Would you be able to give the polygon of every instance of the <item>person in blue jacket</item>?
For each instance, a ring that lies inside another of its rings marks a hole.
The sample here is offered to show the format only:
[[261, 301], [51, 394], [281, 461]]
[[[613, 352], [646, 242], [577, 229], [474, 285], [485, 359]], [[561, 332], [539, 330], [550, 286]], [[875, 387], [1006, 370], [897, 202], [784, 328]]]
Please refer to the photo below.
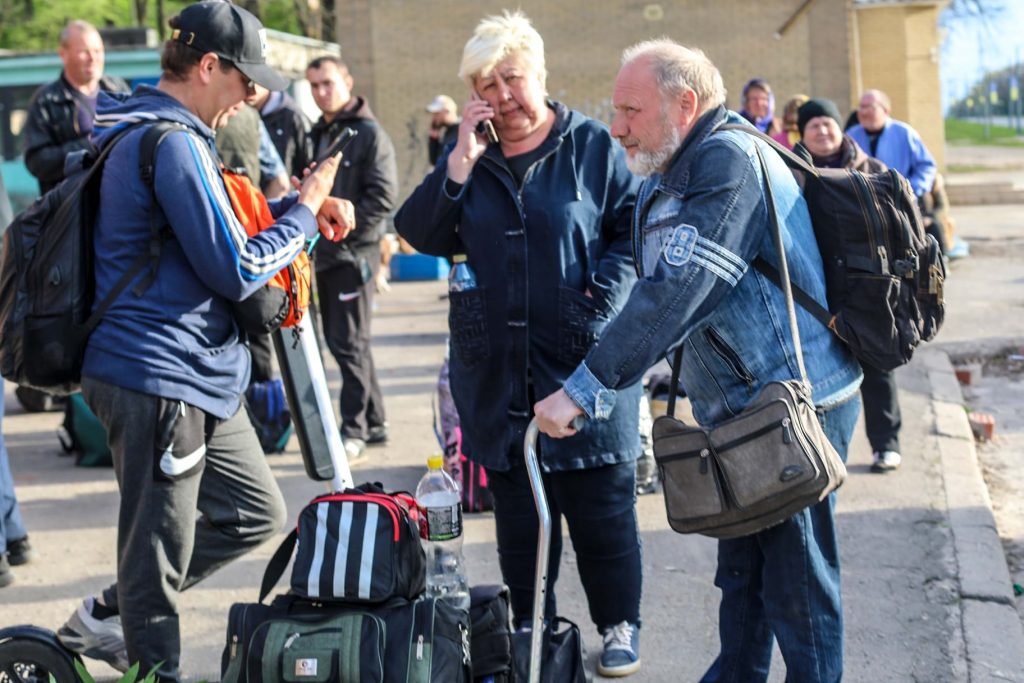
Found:
[[[576, 438], [570, 422], [580, 414], [601, 425], [618, 407], [622, 392], [664, 354], [682, 346], [680, 376], [697, 422], [710, 428], [742, 412], [769, 382], [799, 378], [800, 374], [783, 293], [750, 264], [759, 255], [778, 266], [770, 209], [775, 211], [791, 279], [819, 302], [826, 300], [822, 262], [804, 197], [781, 157], [751, 134], [719, 127], [744, 121], [724, 108], [725, 90], [720, 72], [702, 52], [661, 38], [626, 49], [611, 100], [615, 110], [611, 131], [626, 149], [631, 170], [647, 177], [638, 194], [634, 224], [635, 255], [642, 274], [618, 317], [607, 326], [599, 341], [561, 387], [534, 406], [541, 431], [555, 438]], [[715, 584], [722, 592], [719, 614], [720, 651], [701, 683], [766, 682], [776, 640], [787, 668], [786, 680], [804, 683], [839, 683], [843, 670], [843, 626], [838, 542], [832, 495], [777, 525], [751, 535], [719, 541]], [[836, 336], [799, 306], [796, 310], [803, 358], [822, 429], [844, 462], [859, 412], [860, 367]], [[767, 196], [769, 181], [774, 202]]]
[[285, 523], [285, 503], [265, 459], [256, 434], [239, 400], [250, 376], [250, 358], [232, 314], [232, 303], [246, 298], [291, 261], [318, 232], [333, 241], [342, 238], [354, 225], [352, 204], [328, 198], [340, 158], [328, 159], [303, 181], [300, 190], [270, 204], [276, 224], [249, 238], [228, 200], [214, 145], [214, 131], [254, 90], [254, 81], [274, 90], [287, 84], [265, 64], [266, 41], [259, 20], [239, 6], [217, 0], [190, 5], [169, 22], [173, 31], [161, 54], [162, 76], [156, 87], [139, 86], [125, 101], [100, 94], [94, 141], [101, 149], [129, 125], [164, 120], [180, 125], [157, 148], [152, 187], [139, 177], [140, 142], [147, 126], [138, 126], [115, 143], [103, 171], [95, 233], [95, 300], [102, 301], [118, 279], [151, 245], [151, 210], [165, 228], [155, 272], [146, 269], [117, 297], [88, 341], [82, 375], [83, 395], [107, 431], [121, 497], [118, 518], [117, 581], [98, 596], [86, 598], [57, 635], [66, 647], [83, 655], [104, 660], [122, 671], [136, 662], [145, 673], [155, 668], [159, 681], [178, 681], [181, 670], [177, 595], [274, 535]]
[[[445, 256], [465, 254], [477, 278], [477, 288], [450, 293], [451, 389], [462, 424], [464, 453], [487, 469], [494, 503], [502, 577], [510, 587], [515, 620], [522, 625], [531, 619], [538, 522], [522, 456], [523, 440], [533, 402], [559, 387], [619, 310], [635, 281], [628, 227], [638, 185], [604, 125], [547, 98], [543, 41], [522, 12], [484, 18], [465, 47], [459, 75], [471, 89], [455, 144], [446, 148], [434, 169], [400, 209], [394, 220], [399, 233], [421, 252]], [[553, 537], [545, 618], [556, 616], [553, 586], [558, 575], [561, 517], [567, 519], [592, 620], [605, 637], [598, 671], [605, 675], [626, 675], [639, 669], [638, 639], [641, 576], [640, 545], [635, 512], [635, 461], [640, 452], [638, 425], [640, 377], [621, 390], [619, 404], [607, 422], [589, 424], [577, 437], [561, 442], [542, 437], [539, 446], [545, 486], [552, 509]], [[499, 141], [490, 144], [479, 123], [491, 121]]]

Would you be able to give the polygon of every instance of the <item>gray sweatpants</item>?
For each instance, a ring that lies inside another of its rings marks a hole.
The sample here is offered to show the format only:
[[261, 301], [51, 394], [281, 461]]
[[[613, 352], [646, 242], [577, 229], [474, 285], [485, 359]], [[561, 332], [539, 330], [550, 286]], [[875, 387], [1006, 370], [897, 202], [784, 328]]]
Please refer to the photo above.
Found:
[[81, 385], [86, 400], [107, 431], [121, 497], [118, 522], [117, 583], [103, 591], [103, 602], [120, 613], [130, 662], [140, 662], [143, 674], [162, 661], [158, 674], [160, 680], [178, 681], [180, 649], [177, 595], [272, 536], [285, 525], [286, 505], [243, 407], [227, 420], [219, 420], [190, 405], [126, 389], [86, 377]]

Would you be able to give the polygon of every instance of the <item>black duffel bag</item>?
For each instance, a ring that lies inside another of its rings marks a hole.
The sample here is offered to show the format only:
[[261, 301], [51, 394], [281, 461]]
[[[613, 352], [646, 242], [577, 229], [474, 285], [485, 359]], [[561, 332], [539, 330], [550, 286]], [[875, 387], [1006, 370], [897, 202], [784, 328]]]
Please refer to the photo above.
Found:
[[271, 604], [236, 604], [231, 607], [221, 669], [223, 683], [295, 683], [300, 681], [343, 683], [470, 683], [469, 621], [467, 612], [443, 600], [424, 597], [411, 602], [399, 599], [377, 606], [330, 604], [308, 601], [292, 594], [276, 597]]
[[470, 645], [473, 680], [478, 683], [486, 679], [491, 683], [509, 683], [512, 679], [512, 654], [509, 587], [503, 585], [485, 585], [470, 587], [470, 611], [471, 637]]

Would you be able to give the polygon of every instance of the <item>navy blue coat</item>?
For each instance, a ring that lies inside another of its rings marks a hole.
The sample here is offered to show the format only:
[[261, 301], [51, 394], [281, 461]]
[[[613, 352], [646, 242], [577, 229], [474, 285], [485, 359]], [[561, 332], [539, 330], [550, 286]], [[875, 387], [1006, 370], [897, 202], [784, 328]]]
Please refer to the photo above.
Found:
[[[490, 146], [454, 197], [446, 185], [448, 151], [395, 215], [398, 232], [422, 253], [447, 256], [464, 252], [477, 277], [478, 289], [451, 294], [449, 320], [451, 335], [451, 388], [460, 416], [465, 454], [489, 469], [508, 470], [521, 456], [521, 444], [534, 402], [557, 390], [594, 345], [608, 322], [622, 307], [635, 281], [630, 238], [630, 221], [639, 182], [626, 167], [624, 153], [603, 124], [551, 101], [556, 118], [551, 132], [539, 149], [542, 157], [528, 170], [522, 187], [518, 189], [498, 144]], [[541, 463], [547, 471], [579, 469], [630, 461], [639, 455], [638, 420], [640, 384], [619, 389], [615, 410], [608, 421], [587, 423], [578, 435], [560, 441], [541, 436]]]

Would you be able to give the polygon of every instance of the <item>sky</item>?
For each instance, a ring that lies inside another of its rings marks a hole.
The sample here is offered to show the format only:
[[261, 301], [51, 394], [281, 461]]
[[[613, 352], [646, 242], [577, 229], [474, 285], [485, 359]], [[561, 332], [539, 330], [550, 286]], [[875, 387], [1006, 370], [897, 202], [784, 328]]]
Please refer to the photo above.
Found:
[[1024, 0], [1002, 0], [1003, 11], [995, 18], [985, 22], [974, 19], [960, 20], [949, 30], [942, 50], [940, 66], [943, 91], [943, 107], [947, 107], [952, 101], [962, 98], [984, 73], [1012, 65], [1018, 59], [1024, 62]]

